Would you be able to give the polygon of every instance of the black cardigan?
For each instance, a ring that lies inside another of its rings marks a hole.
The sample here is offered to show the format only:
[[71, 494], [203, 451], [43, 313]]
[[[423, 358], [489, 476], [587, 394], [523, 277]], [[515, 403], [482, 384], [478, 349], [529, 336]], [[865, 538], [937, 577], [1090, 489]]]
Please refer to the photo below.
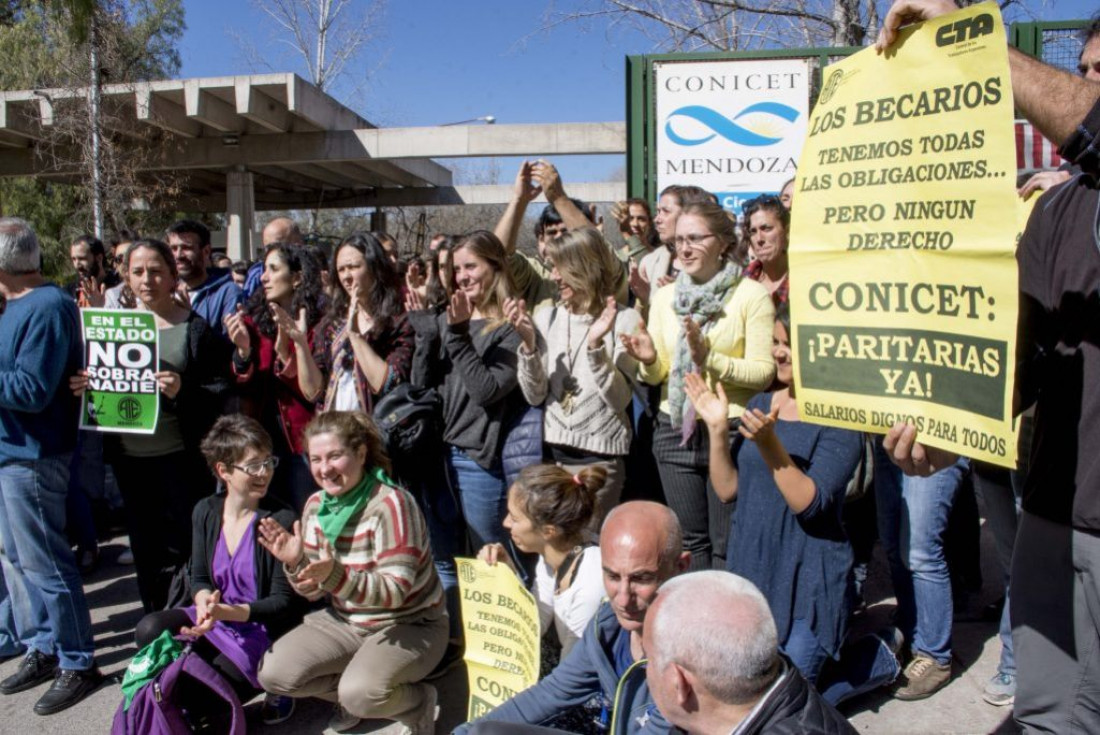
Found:
[[[258, 600], [250, 604], [250, 621], [264, 624], [269, 638], [273, 641], [300, 622], [305, 609], [305, 600], [294, 593], [284, 574], [282, 565], [256, 541], [253, 550]], [[219, 494], [206, 497], [197, 503], [194, 509], [192, 523], [192, 547], [190, 584], [192, 596], [200, 590], [215, 590], [211, 566], [221, 532], [225, 495]], [[274, 501], [265, 498], [261, 503], [255, 522], [266, 517], [272, 517], [288, 531], [296, 518], [293, 512]]]

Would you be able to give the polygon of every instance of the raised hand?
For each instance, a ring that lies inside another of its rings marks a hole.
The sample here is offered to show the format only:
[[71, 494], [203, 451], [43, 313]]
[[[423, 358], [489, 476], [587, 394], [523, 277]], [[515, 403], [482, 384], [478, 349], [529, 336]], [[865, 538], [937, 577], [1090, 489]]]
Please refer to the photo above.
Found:
[[887, 15], [882, 24], [875, 46], [878, 53], [884, 52], [895, 42], [898, 32], [903, 25], [931, 19], [958, 10], [958, 6], [951, 0], [896, 0], [889, 10]]
[[604, 308], [598, 317], [594, 320], [589, 329], [588, 344], [588, 349], [593, 350], [602, 346], [603, 340], [606, 335], [613, 330], [618, 310], [616, 302], [614, 297], [610, 296], [606, 299]]
[[543, 191], [542, 187], [532, 181], [532, 166], [531, 162], [525, 160], [521, 164], [516, 176], [513, 195], [517, 201], [524, 204], [528, 204], [539, 196]]
[[686, 373], [685, 378], [685, 392], [695, 409], [696, 413], [713, 432], [713, 427], [728, 427], [728, 419], [729, 401], [720, 382], [716, 386], [716, 392], [710, 390], [701, 376], [695, 373]]
[[290, 533], [284, 527], [271, 517], [260, 519], [259, 526], [260, 535], [257, 540], [272, 556], [289, 568], [295, 568], [301, 562], [303, 555], [303, 548], [300, 521], [295, 521]]
[[424, 310], [426, 307], [426, 298], [416, 290], [410, 288], [407, 290], [405, 300], [405, 307], [408, 312]]
[[624, 238], [634, 235], [629, 220], [629, 205], [624, 201], [617, 202], [611, 206], [609, 213], [610, 217], [614, 219], [621, 234]]
[[657, 359], [657, 352], [652, 337], [648, 332], [645, 323], [641, 322], [636, 333], [632, 335], [621, 335], [620, 340], [628, 354], [645, 365], [652, 365]]
[[288, 312], [277, 304], [273, 303], [269, 305], [275, 320], [279, 333], [277, 340], [281, 337], [300, 346], [307, 342], [307, 310], [303, 306], [299, 311], [297, 319], [292, 319]]
[[229, 340], [233, 343], [242, 360], [248, 360], [251, 354], [251, 339], [244, 320], [245, 312], [243, 305], [238, 305], [235, 312], [228, 315], [223, 320]]
[[472, 306], [468, 296], [465, 291], [459, 289], [451, 296], [450, 303], [447, 310], [447, 322], [451, 325], [461, 324], [469, 321], [472, 315]]
[[533, 179], [541, 188], [546, 195], [547, 200], [552, 202], [566, 196], [561, 178], [555, 166], [549, 162], [541, 159], [532, 164], [531, 171]]
[[525, 301], [521, 299], [506, 299], [504, 307], [505, 316], [522, 339], [525, 348], [528, 353], [534, 352], [536, 348], [536, 337], [534, 324], [526, 308]]
[[689, 316], [685, 316], [683, 320], [683, 326], [690, 353], [695, 364], [701, 368], [705, 365], [706, 359], [709, 352], [709, 348], [699, 325]]
[[742, 436], [761, 445], [777, 440], [774, 431], [775, 425], [778, 419], [779, 406], [766, 413], [758, 409], [746, 410], [742, 417], [739, 429]]
[[406, 272], [405, 281], [406, 279], [407, 294], [411, 295], [415, 293], [421, 300], [426, 299], [428, 278], [424, 269], [418, 261], [413, 261], [409, 266]]
[[158, 382], [160, 391], [169, 399], [174, 399], [179, 393], [181, 386], [181, 379], [180, 374], [173, 371], [159, 371], [153, 374]]
[[106, 301], [105, 293], [106, 289], [105, 284], [101, 283], [97, 278], [89, 276], [81, 279], [80, 284], [80, 288], [89, 307], [98, 308], [103, 307]]
[[651, 293], [651, 285], [645, 275], [633, 260], [631, 260], [629, 271], [628, 283], [631, 290], [640, 301], [648, 303]]

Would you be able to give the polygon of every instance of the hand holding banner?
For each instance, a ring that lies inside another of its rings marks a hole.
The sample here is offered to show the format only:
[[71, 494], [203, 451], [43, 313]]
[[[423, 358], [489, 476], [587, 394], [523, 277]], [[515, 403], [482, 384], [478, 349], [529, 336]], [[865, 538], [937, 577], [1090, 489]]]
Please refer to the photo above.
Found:
[[1015, 466], [1016, 456], [1012, 412], [1018, 286], [1014, 250], [1018, 230], [1012, 97], [1004, 30], [997, 6], [985, 3], [908, 28], [885, 56], [869, 48], [827, 68], [801, 161], [792, 213], [791, 284], [796, 393], [802, 420], [882, 433], [898, 420], [916, 424], [922, 442], [1005, 466]]

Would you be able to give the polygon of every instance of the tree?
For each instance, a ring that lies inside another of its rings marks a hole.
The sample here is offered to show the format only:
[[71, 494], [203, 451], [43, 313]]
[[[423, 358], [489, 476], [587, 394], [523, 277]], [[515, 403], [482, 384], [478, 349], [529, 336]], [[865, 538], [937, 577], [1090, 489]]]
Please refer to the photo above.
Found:
[[[861, 46], [874, 41], [882, 18], [890, 4], [889, 0], [581, 0], [578, 9], [562, 12], [549, 9], [544, 29], [567, 23], [606, 24], [609, 30], [627, 30], [639, 33], [651, 42], [653, 52], [733, 51], [761, 49], [844, 46]], [[1003, 12], [1009, 8], [1027, 13], [1026, 0], [999, 0]]]
[[[330, 91], [356, 66], [364, 63], [363, 52], [379, 35], [385, 8], [385, 0], [253, 0], [253, 5], [265, 15], [274, 31], [277, 42], [289, 49], [292, 56], [298, 57], [306, 72], [305, 77], [323, 91]], [[247, 40], [237, 37], [252, 60], [270, 67], [272, 58], [270, 53], [259, 53]], [[354, 89], [344, 91], [354, 93], [359, 92], [368, 75], [366, 68], [354, 68], [359, 81]]]
[[[42, 129], [44, 138], [34, 148], [41, 160], [58, 171], [76, 168], [82, 172], [77, 183], [68, 184], [35, 179], [0, 179], [0, 205], [4, 213], [32, 217], [47, 250], [45, 264], [48, 274], [57, 275], [52, 265], [66, 263], [68, 239], [94, 229], [93, 204], [97, 188], [104, 218], [111, 229], [132, 226], [146, 217], [133, 213], [132, 204], [138, 198], [155, 201], [159, 195], [167, 198], [178, 192], [181, 182], [176, 176], [138, 179], [142, 161], [159, 145], [170, 144], [158, 130], [138, 142], [114, 131], [123, 130], [127, 110], [107, 104], [93, 114], [85, 100], [85, 91], [100, 84], [115, 84], [176, 76], [180, 63], [177, 45], [185, 27], [181, 0], [70, 0], [49, 3], [9, 0], [0, 9], [0, 84], [6, 89], [62, 90], [54, 101], [54, 123]], [[98, 179], [100, 187], [83, 185]]]

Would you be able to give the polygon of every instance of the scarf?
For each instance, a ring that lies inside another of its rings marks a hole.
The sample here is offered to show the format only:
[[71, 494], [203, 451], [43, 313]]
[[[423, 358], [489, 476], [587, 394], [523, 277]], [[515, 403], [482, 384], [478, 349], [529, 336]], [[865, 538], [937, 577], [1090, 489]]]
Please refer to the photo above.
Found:
[[[705, 336], [723, 312], [727, 299], [741, 280], [739, 269], [730, 261], [724, 268], [708, 281], [702, 284], [695, 283], [687, 273], [681, 272], [676, 279], [673, 309], [678, 317], [690, 316]], [[685, 445], [694, 432], [696, 421], [695, 411], [684, 391], [684, 378], [687, 373], [696, 371], [686, 336], [686, 331], [681, 327], [678, 334], [668, 385], [668, 399], [672, 426], [681, 429], [683, 440], [681, 446]]]
[[379, 484], [392, 485], [396, 484], [379, 468], [375, 468], [365, 473], [363, 479], [353, 488], [338, 496], [333, 496], [322, 490], [320, 506], [317, 512], [317, 521], [323, 534], [334, 547], [340, 535], [351, 519], [359, 514], [367, 504], [373, 493], [374, 488]]

